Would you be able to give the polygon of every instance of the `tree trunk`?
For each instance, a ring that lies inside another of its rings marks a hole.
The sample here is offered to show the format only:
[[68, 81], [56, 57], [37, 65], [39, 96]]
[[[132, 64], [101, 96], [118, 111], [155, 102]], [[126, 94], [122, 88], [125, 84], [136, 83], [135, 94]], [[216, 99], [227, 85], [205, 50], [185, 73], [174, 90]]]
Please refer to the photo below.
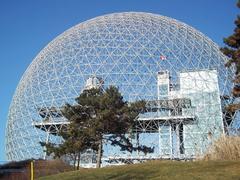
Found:
[[102, 150], [102, 138], [99, 142], [98, 148], [97, 159], [97, 163], [96, 168], [100, 168], [101, 166]]
[[78, 155], [77, 168], [78, 171], [80, 166], [80, 161], [81, 153], [79, 151]]
[[77, 156], [75, 152], [74, 155], [74, 162], [73, 167], [74, 165], [74, 170], [76, 170], [76, 160]]

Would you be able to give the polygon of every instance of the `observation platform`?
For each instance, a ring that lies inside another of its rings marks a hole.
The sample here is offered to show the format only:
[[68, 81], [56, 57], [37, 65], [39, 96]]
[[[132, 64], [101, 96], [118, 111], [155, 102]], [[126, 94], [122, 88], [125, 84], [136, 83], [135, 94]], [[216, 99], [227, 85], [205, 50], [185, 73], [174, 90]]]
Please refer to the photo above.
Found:
[[32, 125], [33, 126], [37, 128], [50, 134], [56, 135], [62, 130], [66, 129], [68, 125], [71, 122], [66, 121], [62, 114], [60, 109], [55, 107], [44, 107], [42, 108], [38, 108], [38, 112], [40, 116], [42, 119], [42, 121], [37, 121], [33, 120]]
[[192, 124], [194, 123], [196, 119], [196, 115], [193, 113], [187, 113], [189, 114], [177, 115], [169, 115], [161, 116], [163, 115], [157, 116], [141, 116], [136, 120], [135, 129], [136, 132], [148, 133], [150, 132], [152, 133], [159, 132], [159, 127], [162, 126], [166, 125], [167, 126], [171, 125], [184, 124]]
[[139, 121], [157, 121], [161, 122], [163, 121], [167, 121], [171, 123], [186, 122], [194, 121], [196, 117], [193, 115], [182, 115], [184, 116], [178, 115], [180, 116], [166, 116], [150, 117], [140, 117], [136, 120]]
[[35, 121], [31, 123], [33, 124], [32, 125], [37, 128], [41, 130], [49, 133], [50, 134], [56, 135], [61, 131], [59, 130], [63, 130], [66, 129], [68, 125], [71, 122], [66, 121], [56, 122], [45, 122], [43, 121], [39, 122]]
[[[170, 99], [165, 99], [148, 101], [146, 105], [147, 112], [144, 112], [144, 114], [140, 114], [136, 120], [135, 131], [140, 132], [157, 132], [160, 125], [181, 124], [188, 124], [193, 123], [196, 118], [194, 108], [191, 104], [191, 100], [187, 98], [176, 98], [172, 99], [168, 98]], [[66, 129], [70, 122], [63, 118], [62, 114], [61, 114], [60, 110], [54, 107], [50, 107], [48, 108], [39, 108], [39, 114], [43, 120], [41, 121], [33, 121], [32, 124], [35, 127], [41, 130], [51, 134], [56, 135], [62, 130]], [[162, 109], [166, 112], [161, 113]]]
[[191, 100], [187, 98], [176, 98], [172, 99], [168, 98], [170, 99], [164, 99], [148, 101], [146, 105], [147, 107], [147, 109], [154, 111], [154, 110], [156, 111], [160, 108], [170, 109], [185, 108], [190, 108], [191, 106]]
[[45, 107], [43, 108], [38, 108], [38, 112], [41, 117], [45, 119], [46, 118], [53, 117], [57, 118], [62, 117], [61, 110], [54, 107]]

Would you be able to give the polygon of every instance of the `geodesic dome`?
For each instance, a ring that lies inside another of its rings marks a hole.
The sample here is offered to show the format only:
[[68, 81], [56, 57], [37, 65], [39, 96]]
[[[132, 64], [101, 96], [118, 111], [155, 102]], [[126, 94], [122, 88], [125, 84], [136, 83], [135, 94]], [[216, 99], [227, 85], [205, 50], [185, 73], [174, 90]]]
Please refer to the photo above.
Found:
[[222, 98], [230, 94], [232, 71], [226, 70], [224, 66], [226, 59], [219, 50], [218, 46], [200, 32], [189, 26], [174, 19], [149, 13], [129, 12], [125, 13], [116, 13], [98, 17], [79, 24], [66, 31], [48, 44], [36, 57], [27, 69], [20, 81], [13, 98], [9, 111], [6, 135], [6, 152], [8, 160], [20, 160], [32, 158], [44, 158], [44, 152], [38, 141], [45, 141], [60, 142], [57, 133], [62, 126], [67, 125], [66, 120], [58, 114], [59, 110], [66, 102], [72, 103], [92, 77], [102, 78], [104, 87], [111, 85], [118, 86], [125, 100], [132, 101], [143, 99], [147, 101], [149, 112], [139, 115], [136, 127], [137, 137], [134, 142], [139, 141], [154, 148], [154, 153], [145, 156], [137, 152], [132, 154], [126, 153], [119, 153], [119, 149], [110, 147], [106, 142], [104, 146], [104, 158], [108, 160], [113, 157], [133, 159], [144, 158], [190, 158], [205, 152], [211, 142], [227, 131], [233, 122], [224, 123], [224, 117], [222, 113], [224, 110]]

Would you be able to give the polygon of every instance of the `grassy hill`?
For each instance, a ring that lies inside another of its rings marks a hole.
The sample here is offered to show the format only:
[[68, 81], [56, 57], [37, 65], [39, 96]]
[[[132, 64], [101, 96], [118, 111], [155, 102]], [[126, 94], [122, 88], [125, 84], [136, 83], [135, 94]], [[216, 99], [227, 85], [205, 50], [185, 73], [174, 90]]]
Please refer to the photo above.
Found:
[[191, 162], [157, 161], [146, 162], [146, 163], [130, 165], [119, 166], [109, 167], [98, 169], [82, 169], [78, 171], [73, 171], [50, 176], [45, 177], [41, 177], [40, 180], [72, 180], [76, 179], [89, 180], [101, 180], [112, 179], [121, 180], [128, 179], [126, 180], [139, 179], [175, 179], [179, 180], [184, 179], [184, 180], [193, 179], [204, 179], [210, 180], [217, 179], [221, 179], [225, 180], [230, 179], [236, 179], [240, 180], [240, 161], [201, 161]]

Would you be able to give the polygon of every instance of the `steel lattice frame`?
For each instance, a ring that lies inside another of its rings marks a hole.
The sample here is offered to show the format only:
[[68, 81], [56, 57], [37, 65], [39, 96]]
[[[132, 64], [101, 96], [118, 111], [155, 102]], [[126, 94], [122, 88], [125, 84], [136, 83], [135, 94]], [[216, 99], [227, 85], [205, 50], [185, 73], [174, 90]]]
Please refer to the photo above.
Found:
[[[40, 158], [44, 157], [43, 148], [39, 145], [39, 141], [45, 141], [48, 135], [50, 141], [61, 141], [52, 131], [58, 131], [59, 126], [53, 126], [66, 120], [62, 118], [49, 115], [47, 121], [51, 126], [44, 125], [42, 110], [48, 111], [50, 107], [59, 108], [67, 102], [74, 103], [74, 99], [83, 89], [88, 78], [94, 75], [103, 79], [105, 87], [112, 85], [118, 86], [125, 99], [131, 101], [143, 99], [147, 100], [150, 113], [140, 114], [136, 128], [138, 139], [132, 140], [136, 143], [140, 142], [156, 148], [153, 154], [146, 155], [139, 153], [119, 153], [118, 149], [105, 144], [104, 160], [115, 163], [145, 159], [166, 158], [193, 158], [197, 155], [202, 155], [214, 139], [236, 127], [235, 121], [224, 123], [222, 114], [223, 108], [220, 96], [231, 94], [231, 79], [233, 72], [224, 68], [226, 59], [219, 50], [218, 46], [200, 32], [189, 26], [174, 19], [149, 13], [131, 12], [127, 13], [117, 13], [98, 17], [79, 24], [68, 30], [49, 43], [36, 57], [26, 71], [20, 81], [15, 93], [10, 107], [6, 135], [6, 152], [8, 160], [20, 160], [32, 158]], [[67, 122], [61, 125], [66, 126]]]

